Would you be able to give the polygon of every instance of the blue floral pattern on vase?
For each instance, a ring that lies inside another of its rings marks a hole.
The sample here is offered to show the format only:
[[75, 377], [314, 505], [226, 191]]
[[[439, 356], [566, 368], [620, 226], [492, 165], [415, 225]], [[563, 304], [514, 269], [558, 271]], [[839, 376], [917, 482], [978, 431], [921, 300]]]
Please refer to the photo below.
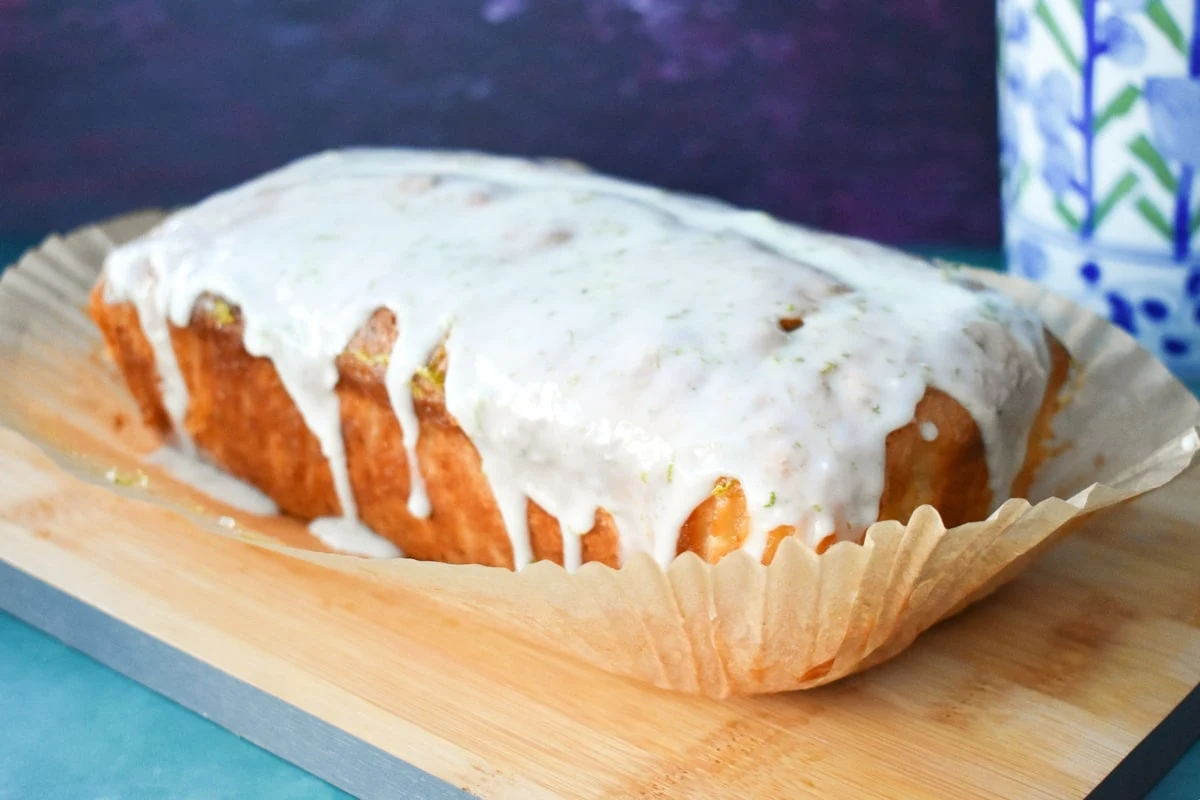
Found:
[[1200, 182], [1195, 174], [1200, 168], [1200, 0], [998, 0], [999, 46], [999, 128], [1006, 246], [1011, 271], [1070, 297], [1126, 329], [1185, 378], [1200, 380]]
[[1014, 256], [1017, 272], [1022, 276], [1034, 281], [1041, 279], [1045, 275], [1047, 268], [1047, 257], [1044, 249], [1032, 241], [1024, 240], [1017, 243]]
[[1182, 165], [1175, 183], [1175, 203], [1172, 232], [1175, 257], [1181, 261], [1187, 257], [1191, 241], [1200, 225], [1200, 216], [1192, 218], [1190, 201], [1196, 170], [1200, 165], [1200, 77], [1174, 78], [1155, 77], [1147, 80], [1145, 94], [1149, 115], [1153, 143], [1164, 158], [1177, 161]]
[[1146, 58], [1146, 45], [1136, 28], [1122, 18], [1114, 15], [1104, 19], [1100, 26], [1100, 34], [1097, 38], [1096, 53], [1107, 55], [1122, 66], [1133, 67], [1140, 65]]

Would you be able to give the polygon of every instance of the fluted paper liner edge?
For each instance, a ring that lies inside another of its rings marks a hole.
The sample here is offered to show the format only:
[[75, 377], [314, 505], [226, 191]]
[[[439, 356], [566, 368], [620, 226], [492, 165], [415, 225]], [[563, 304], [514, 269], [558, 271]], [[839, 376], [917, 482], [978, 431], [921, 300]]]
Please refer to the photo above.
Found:
[[[606, 669], [670, 689], [721, 696], [810, 688], [870, 667], [902, 651], [925, 629], [997, 589], [1084, 517], [1102, 513], [1169, 482], [1194, 465], [1200, 441], [1200, 404], [1168, 371], [1121, 330], [1066, 300], [1015, 278], [978, 271], [972, 275], [1035, 309], [1080, 364], [1055, 427], [1058, 448], [1039, 471], [1031, 495], [1038, 503], [1009, 499], [989, 519], [946, 530], [934, 509], [921, 507], [906, 526], [888, 520], [871, 526], [862, 545], [843, 541], [820, 555], [793, 539], [784, 540], [769, 567], [738, 551], [711, 566], [688, 552], [664, 570], [644, 555], [617, 570], [589, 563], [572, 575], [546, 561], [516, 573], [497, 568], [450, 565], [402, 559], [374, 561], [292, 546], [244, 527], [232, 532], [200, 520], [206, 529], [331, 568], [425, 591], [445, 602], [480, 613], [507, 630]], [[145, 211], [49, 239], [0, 277], [0, 423], [31, 442], [78, 479], [108, 485], [99, 471], [79, 468], [133, 452], [89, 404], [80, 404], [78, 387], [96, 385], [98, 393], [124, 391], [96, 353], [99, 337], [83, 309], [108, 249], [146, 230], [164, 215]], [[157, 502], [194, 517], [180, 497], [141, 493], [127, 502]], [[55, 430], [77, 431], [68, 443], [47, 439], [47, 418], [56, 420]]]

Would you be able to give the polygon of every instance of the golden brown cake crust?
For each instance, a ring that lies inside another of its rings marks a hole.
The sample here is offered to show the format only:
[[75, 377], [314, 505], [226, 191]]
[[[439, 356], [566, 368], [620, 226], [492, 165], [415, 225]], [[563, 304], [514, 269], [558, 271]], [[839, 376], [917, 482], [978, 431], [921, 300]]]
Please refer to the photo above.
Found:
[[[383, 378], [396, 333], [395, 316], [382, 308], [361, 328], [338, 359], [340, 415], [351, 487], [361, 521], [415, 559], [512, 567], [514, 553], [474, 446], [445, 408], [441, 384], [447, 366], [440, 347], [412, 384], [420, 432], [417, 451], [432, 510], [428, 519], [415, 518], [408, 510], [409, 467]], [[287, 513], [306, 519], [341, 513], [328, 463], [268, 359], [249, 355], [243, 346], [240, 314], [218, 298], [202, 296], [187, 327], [171, 327], [171, 342], [190, 397], [184, 427], [197, 446], [216, 464], [267, 493]], [[929, 387], [909, 424], [892, 432], [886, 440], [886, 471], [879, 518], [905, 521], [919, 505], [937, 507], [948, 527], [985, 517], [992, 502], [983, 442], [977, 424], [956, 399]], [[89, 309], [148, 425], [166, 436], [172, 429], [162, 400], [154, 358], [133, 304], [104, 302], [102, 281], [93, 290]], [[749, 530], [745, 498], [737, 481], [719, 481], [713, 492], [689, 517], [680, 532], [678, 552], [693, 551], [712, 564], [742, 544]], [[1045, 454], [1058, 393], [1067, 378], [1069, 359], [1064, 348], [1047, 332], [1053, 366], [1040, 410], [1030, 432], [1026, 462], [1012, 489], [1014, 496], [1023, 496]], [[619, 537], [612, 517], [601, 508], [590, 531], [582, 536], [582, 560], [619, 566]], [[562, 563], [563, 551], [559, 522], [530, 500], [527, 512], [534, 558]], [[771, 532], [763, 560], [769, 563], [780, 540], [793, 530], [784, 525]], [[921, 423], [936, 424], [939, 436], [930, 442], [921, 436]], [[819, 553], [837, 539], [833, 531], [817, 547]]]

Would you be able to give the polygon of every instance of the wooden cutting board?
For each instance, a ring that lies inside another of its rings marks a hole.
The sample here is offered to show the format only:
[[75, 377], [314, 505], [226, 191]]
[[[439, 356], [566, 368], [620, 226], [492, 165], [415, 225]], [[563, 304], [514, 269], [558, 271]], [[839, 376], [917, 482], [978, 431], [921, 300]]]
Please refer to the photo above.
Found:
[[[1192, 476], [1070, 537], [995, 597], [934, 628], [895, 661], [830, 686], [802, 693], [720, 701], [662, 692], [550, 654], [414, 592], [339, 573], [214, 534], [171, 512], [70, 478], [17, 433], [0, 429], [0, 561], [75, 598], [80, 625], [101, 612], [324, 722], [284, 733], [259, 724], [262, 741], [322, 775], [364, 794], [395, 796], [366, 766], [329, 759], [348, 735], [480, 797], [847, 797], [1064, 798], [1086, 796], [1200, 681], [1200, 530], [1200, 483]], [[210, 705], [237, 731], [242, 719], [219, 687], [181, 671], [178, 685], [158, 686], [203, 711]], [[288, 747], [288, 737], [305, 737], [306, 748]]]

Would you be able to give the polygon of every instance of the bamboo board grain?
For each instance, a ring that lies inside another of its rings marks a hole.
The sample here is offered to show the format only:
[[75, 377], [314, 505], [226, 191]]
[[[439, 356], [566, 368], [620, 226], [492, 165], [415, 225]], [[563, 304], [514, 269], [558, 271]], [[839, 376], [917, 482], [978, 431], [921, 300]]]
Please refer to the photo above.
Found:
[[897, 660], [856, 677], [810, 692], [721, 701], [661, 692], [547, 653], [417, 593], [328, 570], [208, 532], [174, 513], [80, 482], [66, 475], [23, 438], [6, 430], [0, 433], [0, 560], [380, 749], [482, 797], [1078, 797], [1087, 794], [1200, 680], [1200, 536], [1195, 525], [1200, 487], [1193, 476], [1069, 538], [993, 598], [934, 629]]

